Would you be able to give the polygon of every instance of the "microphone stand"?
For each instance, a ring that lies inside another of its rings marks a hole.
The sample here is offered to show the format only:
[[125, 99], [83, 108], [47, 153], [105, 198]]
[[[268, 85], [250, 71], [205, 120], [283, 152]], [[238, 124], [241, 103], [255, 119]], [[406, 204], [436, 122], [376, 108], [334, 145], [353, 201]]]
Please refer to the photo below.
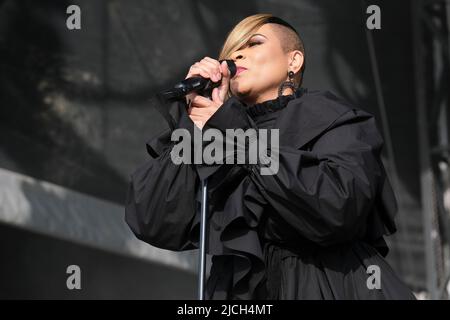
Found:
[[[199, 261], [198, 270], [198, 300], [205, 300], [205, 291], [206, 265], [206, 219], [208, 212], [208, 178], [206, 178], [201, 181], [201, 197], [200, 220], [200, 230], [199, 249], [199, 253], [198, 257]], [[211, 99], [211, 93], [203, 95], [206, 97]]]
[[[201, 196], [200, 219], [200, 228], [199, 251], [198, 262], [199, 260], [198, 271], [198, 300], [205, 300], [205, 295], [204, 291], [206, 274], [205, 270], [206, 268], [206, 244], [206, 219], [208, 212], [208, 190], [207, 177], [201, 181]], [[178, 88], [177, 90], [171, 90], [158, 94], [158, 98], [164, 101], [173, 101], [180, 92]], [[172, 124], [172, 129], [175, 128], [175, 124], [172, 123], [172, 119], [168, 111], [162, 108], [158, 108], [158, 111], [165, 117], [169, 124]], [[212, 91], [206, 89], [202, 96], [204, 96], [211, 99]]]
[[[201, 201], [200, 224], [199, 254], [198, 279], [198, 300], [205, 300], [205, 296], [204, 292], [206, 273], [205, 271], [206, 267], [206, 250], [205, 246], [206, 240], [206, 219], [208, 212], [208, 182], [206, 177], [205, 179], [201, 181]], [[176, 87], [158, 94], [163, 99], [168, 100], [182, 96], [187, 93], [188, 87], [186, 87], [186, 79], [175, 86]], [[234, 61], [230, 59], [226, 59], [227, 65], [230, 71], [230, 76], [233, 77], [236, 73], [237, 69]], [[204, 96], [211, 99], [213, 86], [212, 88], [209, 83], [204, 89]], [[171, 118], [168, 114], [167, 110], [161, 110], [161, 112], [166, 118]], [[188, 85], [192, 87], [199, 84], [198, 79]], [[172, 121], [169, 119], [169, 124]], [[221, 63], [224, 60], [220, 60]]]
[[205, 271], [205, 262], [206, 252], [205, 248], [206, 228], [206, 219], [208, 207], [208, 191], [207, 178], [201, 181], [201, 187], [202, 193], [201, 200], [201, 208], [200, 231], [200, 235], [199, 258], [199, 265], [198, 272], [199, 276], [198, 281], [198, 300], [205, 300], [204, 291], [205, 280], [206, 276]]
[[[205, 300], [204, 288], [205, 284], [206, 272], [205, 273], [206, 265], [205, 261], [206, 251], [206, 219], [208, 211], [208, 190], [207, 177], [201, 181], [201, 188], [200, 227], [199, 251], [198, 280], [198, 300]], [[164, 116], [173, 130], [175, 128], [175, 124], [172, 119], [170, 113], [164, 108], [159, 108], [157, 103], [157, 110]], [[167, 91], [167, 93], [161, 93], [157, 94], [158, 98], [163, 101], [173, 101], [174, 97], [170, 96], [172, 92]], [[211, 94], [204, 94], [205, 97], [211, 98]]]

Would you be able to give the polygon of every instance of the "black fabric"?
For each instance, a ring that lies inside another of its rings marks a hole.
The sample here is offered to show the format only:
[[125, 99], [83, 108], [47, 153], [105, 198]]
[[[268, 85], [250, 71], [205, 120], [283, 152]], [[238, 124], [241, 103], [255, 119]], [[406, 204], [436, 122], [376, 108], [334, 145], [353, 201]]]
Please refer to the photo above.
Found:
[[264, 128], [265, 129], [271, 129], [279, 113], [277, 112], [286, 107], [289, 102], [293, 99], [298, 98], [308, 90], [305, 88], [297, 88], [294, 94], [277, 96], [277, 98], [259, 103], [249, 106], [244, 104], [246, 112], [253, 120], [256, 125], [258, 129]]
[[[174, 143], [170, 141], [170, 129], [147, 141], [147, 148], [152, 157], [132, 174], [127, 197], [125, 217], [128, 224], [138, 238], [160, 248], [179, 251], [199, 248], [199, 184], [202, 179], [208, 179], [210, 205], [208, 220], [207, 253], [212, 255], [212, 267], [206, 290], [208, 299], [414, 299], [414, 295], [398, 277], [384, 259], [389, 251], [383, 237], [396, 231], [394, 218], [397, 211], [397, 203], [380, 157], [383, 141], [379, 133], [373, 116], [326, 91], [310, 91], [299, 89], [291, 96], [282, 97], [253, 106], [246, 106], [233, 96], [227, 100], [204, 125], [203, 131], [214, 128], [224, 132], [229, 128], [256, 129], [262, 127], [279, 129], [279, 171], [273, 175], [261, 175], [262, 164], [173, 164], [169, 155]], [[177, 127], [185, 129], [193, 135], [199, 131], [187, 114], [185, 103], [180, 103]], [[381, 289], [369, 289], [366, 284], [369, 276], [367, 269], [371, 264], [381, 268]], [[270, 111], [260, 111], [269, 106]]]
[[247, 113], [251, 118], [255, 120], [264, 115], [276, 112], [282, 109], [287, 106], [288, 102], [293, 99], [301, 97], [307, 90], [306, 88], [297, 88], [294, 94], [277, 96], [277, 98], [259, 103], [249, 106], [243, 104], [244, 107]]

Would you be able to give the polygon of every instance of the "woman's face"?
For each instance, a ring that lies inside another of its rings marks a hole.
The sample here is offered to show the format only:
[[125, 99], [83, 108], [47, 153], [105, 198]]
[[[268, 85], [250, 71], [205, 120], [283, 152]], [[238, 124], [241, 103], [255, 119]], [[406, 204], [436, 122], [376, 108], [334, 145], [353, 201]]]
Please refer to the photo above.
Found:
[[233, 53], [231, 57], [236, 63], [236, 67], [244, 67], [246, 70], [236, 74], [230, 81], [230, 89], [233, 94], [249, 105], [276, 98], [278, 95], [278, 87], [282, 82], [287, 80], [287, 76], [289, 61], [289, 54], [283, 51], [278, 35], [270, 23], [261, 26], [247, 42], [238, 50]]

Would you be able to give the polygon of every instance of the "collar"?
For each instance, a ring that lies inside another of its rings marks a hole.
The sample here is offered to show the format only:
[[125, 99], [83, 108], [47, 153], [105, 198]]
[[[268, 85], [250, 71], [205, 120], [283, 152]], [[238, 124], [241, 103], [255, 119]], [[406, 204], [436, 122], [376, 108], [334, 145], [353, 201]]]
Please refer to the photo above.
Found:
[[250, 117], [254, 118], [260, 115], [275, 112], [283, 108], [287, 105], [290, 100], [301, 97], [304, 93], [308, 92], [306, 88], [300, 88], [302, 87], [296, 89], [294, 93], [289, 95], [281, 95], [274, 99], [268, 100], [252, 105], [248, 106], [244, 104], [246, 112]]

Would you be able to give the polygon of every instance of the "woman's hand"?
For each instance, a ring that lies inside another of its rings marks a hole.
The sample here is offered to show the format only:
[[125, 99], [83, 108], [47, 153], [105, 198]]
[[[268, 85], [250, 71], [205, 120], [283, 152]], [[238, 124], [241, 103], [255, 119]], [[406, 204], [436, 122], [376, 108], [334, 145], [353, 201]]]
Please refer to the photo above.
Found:
[[194, 123], [200, 128], [203, 128], [203, 126], [207, 121], [223, 104], [229, 90], [230, 74], [226, 61], [220, 62], [207, 56], [200, 61], [191, 66], [185, 79], [195, 76], [200, 76], [211, 79], [213, 82], [217, 82], [222, 79], [220, 86], [213, 89], [211, 99], [202, 96], [197, 93], [193, 92], [187, 95], [186, 96], [187, 102], [189, 106], [188, 111], [189, 116]]

